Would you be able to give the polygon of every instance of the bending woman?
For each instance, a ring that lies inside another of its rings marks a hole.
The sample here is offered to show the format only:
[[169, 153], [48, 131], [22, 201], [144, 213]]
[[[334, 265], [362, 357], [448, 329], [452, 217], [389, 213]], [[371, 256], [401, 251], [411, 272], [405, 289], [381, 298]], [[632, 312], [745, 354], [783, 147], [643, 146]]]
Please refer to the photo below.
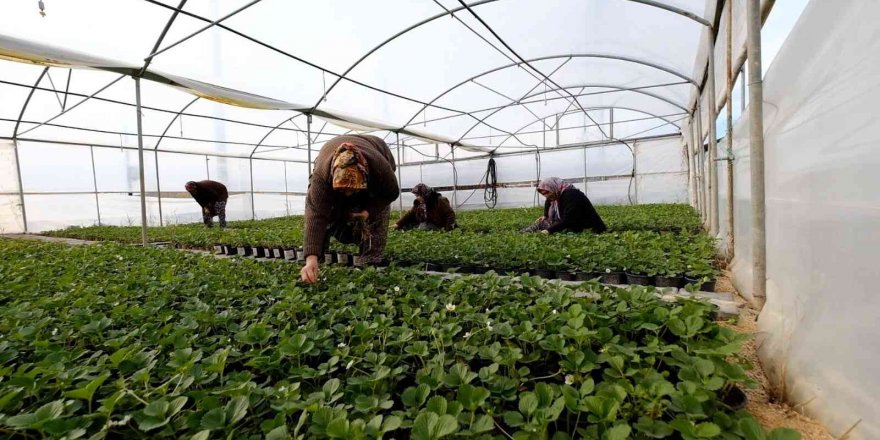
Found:
[[586, 229], [599, 233], [604, 232], [607, 228], [586, 195], [574, 186], [565, 182], [561, 179], [556, 177], [550, 177], [539, 182], [537, 191], [546, 198], [543, 216], [537, 219], [535, 223], [522, 230], [522, 232], [541, 232], [547, 234], [559, 232], [581, 232]]
[[372, 135], [345, 135], [331, 139], [322, 148], [316, 159], [315, 166], [311, 176], [305, 204], [304, 247], [307, 262], [301, 271], [302, 280], [308, 283], [316, 283], [319, 278], [318, 256], [323, 255], [328, 247], [331, 235], [342, 243], [358, 243], [360, 247], [360, 262], [370, 264], [380, 261], [385, 247], [391, 203], [399, 197], [399, 188], [395, 174], [396, 165], [390, 150], [382, 139]]
[[410, 211], [401, 217], [393, 227], [394, 229], [405, 230], [415, 229], [424, 230], [441, 230], [448, 231], [456, 228], [456, 215], [448, 199], [438, 192], [423, 183], [419, 183], [411, 190], [416, 198]]

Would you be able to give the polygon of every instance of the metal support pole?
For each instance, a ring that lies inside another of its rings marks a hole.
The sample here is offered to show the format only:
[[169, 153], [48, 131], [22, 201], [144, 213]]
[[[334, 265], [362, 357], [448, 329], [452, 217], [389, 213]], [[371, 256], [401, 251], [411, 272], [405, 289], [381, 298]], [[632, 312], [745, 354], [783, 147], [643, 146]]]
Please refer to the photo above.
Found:
[[[402, 169], [401, 165], [403, 161], [402, 156], [402, 149], [401, 149], [399, 132], [396, 132], [397, 161], [398, 161], [396, 168], [397, 168], [397, 174], [398, 186], [401, 191], [402, 189]], [[399, 209], [402, 216], [403, 210], [403, 204], [402, 195], [398, 196], [399, 205]]]
[[732, 259], [735, 255], [734, 209], [733, 166], [734, 155], [732, 146], [733, 144], [733, 109], [732, 94], [734, 86], [733, 80], [732, 49], [732, 1], [727, 1], [728, 10], [727, 17], [726, 46], [727, 105], [726, 122], [727, 147], [726, 156], [726, 167], [727, 173], [726, 177], [727, 189], [727, 259]]
[[746, 107], [746, 93], [747, 95], [746, 84], [747, 81], [746, 76], [746, 70], [745, 66], [742, 66], [740, 71], [741, 93], [741, 112], [744, 112]]
[[140, 77], [135, 77], [136, 109], [138, 148], [139, 174], [140, 197], [141, 211], [141, 227], [142, 243], [145, 247], [148, 241], [147, 234], [147, 218], [146, 207], [145, 184], [144, 158], [143, 151], [143, 130], [142, 126], [140, 81]]
[[690, 139], [690, 141], [685, 141], [686, 156], [688, 167], [688, 188], [691, 199], [692, 206], [698, 209], [697, 198], [697, 194], [695, 188], [695, 173], [693, 157], [693, 150], [692, 148], [694, 136], [693, 123], [693, 119], [692, 117], [688, 124], [688, 131], [687, 135]]
[[209, 159], [207, 155], [205, 155], [206, 171], [206, 179], [210, 180], [210, 179]]
[[559, 146], [560, 144], [560, 121], [561, 117], [557, 114], [555, 127], [556, 137], [556, 141], [555, 146]]
[[614, 139], [614, 108], [610, 108], [612, 109], [609, 109], [610, 114], [609, 117], [609, 137], [610, 139]]
[[164, 226], [162, 206], [161, 188], [160, 181], [159, 167], [158, 158], [158, 151], [154, 150], [154, 160], [156, 180], [158, 202], [160, 226]]
[[751, 221], [753, 264], [753, 297], [766, 297], [766, 236], [764, 140], [763, 121], [763, 94], [761, 52], [761, 37], [762, 15], [760, 0], [747, 0], [747, 39], [749, 99], [750, 153], [750, 174], [752, 217]]
[[252, 158], [249, 158], [249, 166], [250, 188], [250, 195], [252, 211], [252, 219], [256, 220], [255, 213], [255, 205], [254, 190], [253, 167], [253, 162]]
[[312, 150], [311, 146], [312, 142], [311, 135], [312, 114], [306, 114], [307, 120], [307, 138], [308, 170], [309, 178], [311, 177], [312, 167]]
[[453, 204], [456, 210], [459, 208], [457, 201], [457, 188], [458, 184], [457, 175], [455, 153], [455, 148], [454, 144], [450, 144], [453, 170]]
[[19, 196], [21, 208], [23, 223], [24, 233], [28, 233], [28, 228], [27, 219], [22, 176], [21, 172], [20, 159], [18, 151], [18, 142], [13, 140], [13, 148], [15, 156], [17, 175], [18, 182], [19, 188]]
[[702, 131], [702, 109], [701, 105], [702, 97], [702, 91], [698, 97], [696, 118], [697, 138], [697, 153], [699, 176], [698, 182], [699, 182], [700, 197], [701, 203], [701, 217], [705, 225], [705, 223], [708, 218], [708, 206], [709, 208], [707, 197], [705, 176], [705, 155]]
[[582, 151], [583, 151], [583, 168], [584, 172], [583, 179], [584, 189], [584, 193], [587, 194], [588, 187], [587, 186], [588, 179], [587, 172], [587, 150], [585, 146]]
[[635, 205], [639, 204], [638, 191], [638, 142], [634, 142], [633, 145], [633, 183], [635, 195]]
[[708, 159], [707, 163], [708, 169], [709, 233], [713, 236], [717, 235], [719, 224], [718, 182], [717, 169], [717, 132], [716, 127], [717, 113], [715, 79], [715, 31], [710, 29], [708, 33], [708, 69], [707, 88], [709, 92], [707, 99], [709, 123], [708, 132]]
[[94, 194], [96, 205], [96, 209], [98, 224], [98, 226], [101, 226], [101, 217], [99, 199], [97, 186], [96, 175], [96, 170], [94, 158], [94, 147], [90, 146], [91, 166], [93, 177], [93, 186]]
[[290, 216], [289, 199], [288, 181], [287, 172], [287, 161], [284, 161], [283, 164], [284, 179], [285, 191], [285, 200], [286, 212], [287, 216]]

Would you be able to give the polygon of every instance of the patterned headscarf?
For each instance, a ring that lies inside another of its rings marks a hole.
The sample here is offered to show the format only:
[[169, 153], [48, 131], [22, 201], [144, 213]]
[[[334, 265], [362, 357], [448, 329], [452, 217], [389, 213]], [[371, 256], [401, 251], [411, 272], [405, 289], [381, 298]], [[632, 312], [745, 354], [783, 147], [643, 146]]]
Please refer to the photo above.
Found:
[[424, 203], [419, 204], [416, 209], [416, 217], [419, 222], [423, 222], [427, 221], [427, 199], [435, 192], [434, 189], [428, 186], [423, 183], [419, 183], [413, 188], [411, 192], [416, 196], [420, 196], [424, 199]]
[[540, 181], [537, 188], [538, 190], [545, 191], [554, 195], [556, 200], [551, 201], [549, 212], [549, 220], [551, 224], [559, 222], [561, 218], [558, 205], [558, 200], [563, 192], [572, 186], [572, 185], [557, 177], [550, 177]]
[[368, 164], [363, 154], [355, 144], [349, 143], [344, 143], [337, 148], [334, 155], [331, 167], [332, 181], [333, 190], [348, 190], [355, 191], [367, 189]]

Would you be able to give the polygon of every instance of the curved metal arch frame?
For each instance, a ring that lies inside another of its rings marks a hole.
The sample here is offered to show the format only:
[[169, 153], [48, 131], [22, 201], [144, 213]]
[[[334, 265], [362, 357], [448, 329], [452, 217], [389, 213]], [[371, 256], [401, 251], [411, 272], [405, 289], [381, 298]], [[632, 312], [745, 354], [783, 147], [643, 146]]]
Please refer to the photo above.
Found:
[[[433, 21], [443, 17], [453, 15], [458, 12], [486, 4], [495, 2], [501, 0], [479, 0], [466, 5], [450, 9], [443, 12], [427, 18], [408, 27], [391, 36], [367, 52], [344, 71], [322, 95], [312, 108], [313, 112], [317, 108], [326, 96], [354, 69], [362, 62], [371, 55], [383, 47], [405, 34]], [[653, 0], [625, 0], [632, 2], [669, 11], [688, 18], [708, 28], [713, 28], [712, 23], [697, 15], [679, 8], [669, 5], [663, 4]]]
[[[583, 109], [587, 111], [611, 109], [618, 109], [632, 111], [644, 114], [664, 121], [680, 129], [680, 125], [676, 124], [663, 116], [659, 116], [643, 110], [633, 108], [617, 106], [599, 106], [597, 107], [588, 107]], [[578, 114], [582, 113], [580, 109], [575, 110], [565, 110], [567, 111], [548, 115], [541, 119], [557, 116], [564, 116], [570, 114]], [[514, 132], [519, 134], [528, 127], [540, 121], [541, 120], [535, 120], [523, 126], [519, 129]], [[503, 144], [511, 139], [510, 135], [491, 151], [495, 152], [498, 148], [503, 148]]]
[[284, 124], [288, 122], [291, 122], [295, 119], [300, 116], [304, 116], [304, 113], [298, 113], [295, 115], [285, 119], [279, 123], [267, 132], [260, 140], [255, 146], [249, 156], [251, 158], [253, 157], [257, 150], [269, 136]]
[[[613, 85], [597, 84], [575, 84], [577, 85], [564, 86], [563, 89], [582, 88], [601, 88], [614, 89], [613, 92], [630, 92], [637, 93], [660, 100], [685, 112], [690, 112], [684, 106], [662, 96], [647, 92], [643, 90], [643, 87], [638, 87], [632, 88]], [[523, 98], [523, 100], [534, 97], [546, 92], [555, 91], [551, 89], [544, 92], [535, 93]], [[523, 104], [534, 103], [534, 101]], [[586, 96], [590, 96], [590, 94], [586, 94]]]
[[159, 138], [156, 143], [154, 150], [157, 150], [170, 129], [174, 122], [177, 121], [188, 108], [202, 97], [196, 97], [188, 103], [179, 111], [175, 115], [172, 119], [168, 124]]
[[24, 114], [28, 106], [37, 87], [48, 72], [50, 67], [46, 66], [42, 71], [38, 78], [33, 87], [31, 87], [27, 97], [23, 105], [13, 131], [13, 139], [17, 138], [18, 134], [18, 130]]
[[[610, 88], [622, 92], [633, 92], [642, 94], [660, 100], [677, 108], [685, 112], [689, 111], [682, 106], [666, 98], [647, 92], [637, 89], [608, 85], [601, 85], [585, 84], [583, 85], [575, 85], [546, 90], [542, 92], [528, 95], [518, 100], [512, 102], [506, 105], [496, 109], [485, 116], [467, 130], [459, 137], [458, 142], [460, 142], [472, 131], [487, 119], [498, 113], [515, 106], [522, 105], [522, 101], [531, 97], [537, 96], [543, 93], [552, 92], [581, 88], [581, 90], [588, 88]], [[539, 118], [541, 121], [547, 118]], [[646, 115], [651, 113], [644, 112]]]
[[400, 129], [406, 128], [414, 121], [417, 116], [435, 102], [456, 89], [474, 80], [489, 74], [513, 67], [521, 66], [532, 62], [565, 58], [596, 58], [617, 60], [642, 65], [660, 70], [675, 76], [691, 84], [695, 87], [699, 88], [698, 82], [688, 76], [669, 68], [645, 61], [633, 58], [608, 54], [592, 53], [584, 53], [580, 54], [570, 54], [543, 56], [501, 66], [487, 70], [464, 80], [446, 90], [431, 100], [411, 117]]

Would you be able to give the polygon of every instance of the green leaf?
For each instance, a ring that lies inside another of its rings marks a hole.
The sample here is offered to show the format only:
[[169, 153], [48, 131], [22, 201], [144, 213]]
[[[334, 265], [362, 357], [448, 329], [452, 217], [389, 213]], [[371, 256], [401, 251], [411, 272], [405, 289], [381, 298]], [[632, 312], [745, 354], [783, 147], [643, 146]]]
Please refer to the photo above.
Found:
[[222, 430], [226, 425], [224, 408], [214, 408], [203, 415], [200, 422], [201, 427], [208, 430]]
[[470, 431], [474, 433], [480, 433], [490, 431], [494, 428], [494, 421], [492, 417], [487, 415], [483, 415], [478, 417], [470, 427]]
[[168, 411], [169, 407], [169, 403], [165, 399], [161, 400], [154, 401], [149, 404], [144, 408], [143, 413], [148, 416], [158, 418], [164, 418]]
[[143, 431], [146, 432], [159, 428], [166, 425], [168, 423], [168, 419], [164, 417], [145, 416], [139, 420], [138, 428]]
[[210, 431], [208, 430], [203, 430], [195, 434], [190, 437], [190, 440], [205, 440], [209, 439], [210, 435]]
[[384, 433], [394, 431], [400, 428], [402, 421], [400, 417], [396, 416], [390, 416], [385, 418], [383, 423], [381, 427], [381, 432]]
[[503, 418], [506, 424], [512, 427], [518, 427], [524, 425], [525, 421], [522, 414], [518, 412], [514, 411], [508, 411], [503, 414]]
[[525, 392], [520, 395], [518, 407], [521, 413], [526, 416], [530, 416], [534, 413], [537, 408], [538, 404], [538, 400], [535, 394], [531, 392]]
[[480, 387], [476, 387], [469, 385], [464, 385], [459, 388], [457, 400], [469, 411], [474, 411], [489, 397], [490, 393], [487, 389]]
[[767, 440], [765, 434], [763, 427], [752, 417], [748, 417], [741, 420], [739, 424], [740, 429], [747, 440]]
[[631, 427], [626, 424], [619, 424], [606, 431], [603, 436], [603, 440], [624, 440], [628, 439], [631, 432]]
[[245, 396], [235, 396], [226, 406], [226, 411], [225, 418], [229, 426], [233, 425], [242, 419], [246, 415], [249, 404], [249, 399]]
[[801, 440], [801, 434], [794, 430], [787, 428], [776, 428], [769, 433], [766, 440]]
[[701, 423], [695, 426], [695, 433], [697, 437], [704, 438], [712, 438], [720, 435], [721, 431], [720, 427], [713, 423]]
[[105, 372], [85, 385], [84, 387], [64, 393], [65, 396], [71, 398], [84, 400], [90, 402], [98, 388], [110, 377], [110, 372]]
[[448, 402], [444, 397], [440, 396], [435, 396], [429, 400], [428, 404], [426, 408], [429, 411], [439, 416], [447, 413]]
[[430, 393], [430, 388], [427, 384], [422, 384], [417, 387], [409, 387], [402, 393], [401, 400], [406, 406], [414, 408], [420, 408], [426, 401]]
[[436, 435], [437, 439], [453, 433], [458, 430], [458, 424], [454, 416], [449, 415], [445, 415], [440, 417], [439, 421], [437, 422]]
[[338, 417], [331, 421], [327, 426], [327, 435], [333, 438], [345, 439], [348, 438], [350, 424], [347, 418], [343, 415], [342, 417]]
[[282, 425], [273, 429], [268, 433], [266, 435], [265, 440], [288, 440], [290, 437], [287, 426], [286, 425]]

